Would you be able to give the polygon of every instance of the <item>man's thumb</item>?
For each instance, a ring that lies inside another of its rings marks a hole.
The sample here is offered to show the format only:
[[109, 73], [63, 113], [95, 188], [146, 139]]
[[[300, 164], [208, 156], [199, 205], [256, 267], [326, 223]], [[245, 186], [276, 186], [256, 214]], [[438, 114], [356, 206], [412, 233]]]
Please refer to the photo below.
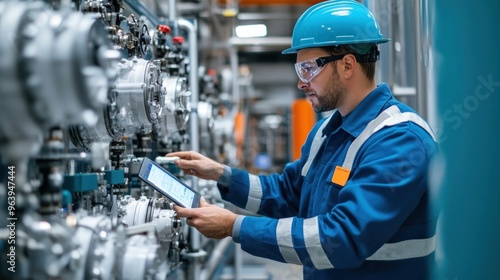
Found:
[[204, 198], [205, 197], [201, 197], [200, 200], [200, 207], [206, 207], [210, 205]]

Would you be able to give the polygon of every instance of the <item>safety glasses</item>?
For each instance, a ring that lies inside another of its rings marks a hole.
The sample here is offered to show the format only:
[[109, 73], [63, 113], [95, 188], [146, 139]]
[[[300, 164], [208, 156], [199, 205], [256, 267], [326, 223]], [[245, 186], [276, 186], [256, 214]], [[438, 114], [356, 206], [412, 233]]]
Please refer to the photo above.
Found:
[[344, 54], [324, 57], [315, 58], [310, 60], [299, 62], [295, 64], [295, 69], [298, 76], [303, 83], [308, 83], [323, 70], [324, 67], [327, 63], [342, 59], [342, 58], [349, 53]]

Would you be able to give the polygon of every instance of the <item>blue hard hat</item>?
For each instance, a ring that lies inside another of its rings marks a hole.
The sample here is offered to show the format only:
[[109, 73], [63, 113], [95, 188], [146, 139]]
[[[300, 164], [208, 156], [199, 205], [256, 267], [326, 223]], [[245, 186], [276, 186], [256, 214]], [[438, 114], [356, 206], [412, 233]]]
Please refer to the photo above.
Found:
[[312, 6], [303, 13], [296, 23], [293, 31], [291, 48], [286, 49], [281, 53], [286, 54], [296, 53], [299, 49], [330, 46], [363, 44], [378, 44], [387, 42], [389, 39], [384, 38], [380, 32], [380, 29], [371, 12], [362, 4], [355, 1], [347, 0], [333, 0], [319, 3]]

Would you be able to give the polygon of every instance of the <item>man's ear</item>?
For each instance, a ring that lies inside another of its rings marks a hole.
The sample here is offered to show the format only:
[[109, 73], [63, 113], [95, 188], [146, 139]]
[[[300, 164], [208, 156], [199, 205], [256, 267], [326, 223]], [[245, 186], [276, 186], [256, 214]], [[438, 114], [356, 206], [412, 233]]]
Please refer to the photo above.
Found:
[[354, 55], [350, 54], [348, 54], [343, 57], [340, 64], [341, 67], [340, 70], [341, 75], [346, 79], [348, 79], [352, 76], [353, 72], [357, 66], [358, 65], [356, 59]]

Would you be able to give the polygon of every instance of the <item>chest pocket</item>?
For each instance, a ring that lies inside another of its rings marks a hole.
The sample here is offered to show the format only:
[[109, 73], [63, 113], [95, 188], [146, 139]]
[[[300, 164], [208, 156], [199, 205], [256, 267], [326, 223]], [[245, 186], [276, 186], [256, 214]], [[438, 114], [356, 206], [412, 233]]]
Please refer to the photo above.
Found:
[[311, 212], [309, 213], [310, 217], [319, 215], [323, 213], [329, 212], [333, 207], [339, 203], [339, 194], [342, 188], [343, 187], [332, 182], [331, 179], [336, 164], [332, 162], [321, 167], [316, 166], [315, 169], [316, 172], [313, 174], [315, 178], [314, 182], [306, 188], [309, 188], [311, 196], [309, 204], [314, 206], [309, 208]]
[[331, 181], [331, 178], [333, 174], [335, 168], [333, 165], [328, 167], [329, 171], [324, 179], [323, 184], [323, 193], [321, 198], [321, 206], [318, 214], [329, 212], [337, 203], [338, 205], [339, 198], [339, 194], [343, 186], [342, 186]]

